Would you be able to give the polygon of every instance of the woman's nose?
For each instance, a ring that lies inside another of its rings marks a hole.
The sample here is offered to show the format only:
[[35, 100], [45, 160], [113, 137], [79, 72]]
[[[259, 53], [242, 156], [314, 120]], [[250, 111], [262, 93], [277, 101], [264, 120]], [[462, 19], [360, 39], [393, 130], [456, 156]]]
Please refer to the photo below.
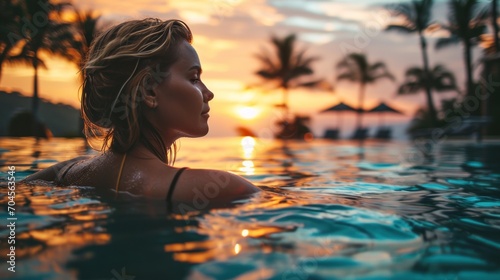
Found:
[[214, 97], [214, 93], [205, 86], [204, 92], [203, 92], [205, 99], [206, 103], [207, 102], [213, 99]]

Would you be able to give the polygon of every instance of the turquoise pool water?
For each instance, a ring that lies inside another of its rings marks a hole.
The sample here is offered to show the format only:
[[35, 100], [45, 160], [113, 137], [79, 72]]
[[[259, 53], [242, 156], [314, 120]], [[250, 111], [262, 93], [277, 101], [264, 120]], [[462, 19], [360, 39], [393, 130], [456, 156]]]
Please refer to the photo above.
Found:
[[176, 166], [183, 166], [225, 169], [246, 177], [264, 190], [251, 198], [235, 202], [234, 208], [204, 209], [183, 214], [166, 214], [165, 205], [124, 194], [117, 198], [104, 191], [82, 186], [61, 187], [48, 184], [16, 185], [15, 273], [8, 270], [9, 249], [6, 243], [11, 232], [8, 227], [8, 166], [16, 166], [16, 181], [40, 169], [81, 154], [92, 154], [81, 139], [58, 139], [37, 142], [32, 139], [0, 138], [1, 188], [0, 207], [0, 278], [21, 279], [332, 279], [500, 279], [500, 142], [444, 142], [432, 147], [402, 142], [336, 142], [320, 140], [309, 142], [287, 142], [234, 138], [182, 139]]

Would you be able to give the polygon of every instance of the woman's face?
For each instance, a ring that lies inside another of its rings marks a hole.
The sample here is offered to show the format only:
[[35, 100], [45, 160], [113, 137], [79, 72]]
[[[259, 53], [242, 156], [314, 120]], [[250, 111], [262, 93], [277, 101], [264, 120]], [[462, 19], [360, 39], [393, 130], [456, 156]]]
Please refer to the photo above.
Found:
[[156, 98], [157, 106], [152, 112], [152, 122], [160, 131], [170, 137], [198, 137], [206, 135], [209, 129], [208, 124], [208, 116], [209, 107], [208, 102], [213, 99], [214, 95], [204, 84], [201, 80], [202, 67], [195, 49], [187, 42], [185, 41], [180, 44], [178, 51], [178, 60], [170, 67], [168, 76], [159, 84], [153, 90]]

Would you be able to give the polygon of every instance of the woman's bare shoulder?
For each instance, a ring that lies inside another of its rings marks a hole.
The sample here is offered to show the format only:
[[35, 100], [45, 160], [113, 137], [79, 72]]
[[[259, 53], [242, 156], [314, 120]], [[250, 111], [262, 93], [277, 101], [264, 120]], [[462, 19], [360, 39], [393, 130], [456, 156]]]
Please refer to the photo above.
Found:
[[57, 181], [61, 175], [67, 169], [73, 164], [83, 161], [88, 160], [94, 156], [81, 156], [55, 164], [45, 169], [39, 171], [25, 178], [23, 181], [27, 182], [36, 180], [53, 181]]
[[226, 171], [209, 169], [186, 169], [180, 177], [174, 192], [174, 200], [184, 201], [189, 202], [197, 198], [204, 198], [215, 203], [217, 202], [233, 200], [261, 191], [249, 181], [240, 176]]

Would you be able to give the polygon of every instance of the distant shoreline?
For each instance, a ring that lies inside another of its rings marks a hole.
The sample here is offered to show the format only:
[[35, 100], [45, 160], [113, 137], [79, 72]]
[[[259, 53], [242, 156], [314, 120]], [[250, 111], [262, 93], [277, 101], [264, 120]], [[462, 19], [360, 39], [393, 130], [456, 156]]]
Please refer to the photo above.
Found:
[[[38, 118], [52, 133], [54, 137], [76, 137], [81, 135], [81, 123], [80, 110], [68, 104], [62, 103], [54, 103], [40, 97]], [[22, 112], [31, 112], [32, 108], [32, 97], [27, 96], [18, 91], [14, 91], [8, 92], [4, 90], [0, 90], [0, 136], [8, 136], [8, 127], [13, 116]]]

